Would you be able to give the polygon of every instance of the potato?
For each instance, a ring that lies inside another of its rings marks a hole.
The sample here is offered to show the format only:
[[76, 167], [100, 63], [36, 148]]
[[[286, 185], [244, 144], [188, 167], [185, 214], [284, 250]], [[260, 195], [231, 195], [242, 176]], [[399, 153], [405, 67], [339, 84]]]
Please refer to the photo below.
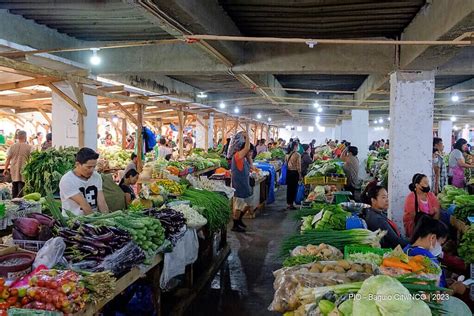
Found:
[[346, 272], [349, 274], [350, 273], [357, 273], [358, 271], [353, 268], [352, 268]]
[[365, 268], [364, 270], [364, 267], [359, 264], [353, 264], [351, 268], [352, 269], [356, 270], [358, 272], [364, 272]]
[[299, 250], [299, 255], [308, 255], [309, 254], [307, 250], [308, 249], [303, 248]]
[[330, 258], [331, 254], [332, 256], [332, 252], [331, 250], [326, 248], [326, 249], [321, 250], [320, 254], [321, 254], [322, 257], [327, 259]]
[[369, 274], [373, 274], [373, 270], [371, 266], [369, 265], [365, 267], [365, 272]]
[[311, 244], [306, 246], [306, 250], [309, 252], [317, 252], [318, 248], [318, 246], [312, 245]]
[[345, 269], [344, 268], [340, 266], [336, 266], [334, 269], [335, 272], [341, 273], [345, 273]]
[[316, 266], [320, 271], [324, 268], [324, 265], [320, 264], [322, 263], [317, 262], [312, 266]]
[[345, 276], [339, 276], [338, 279], [344, 284], [351, 283], [352, 281], [351, 279]]
[[320, 273], [322, 271], [317, 267], [319, 266], [313, 265], [309, 271], [310, 272], [316, 273]]
[[346, 270], [350, 269], [351, 267], [350, 263], [346, 260], [339, 260], [338, 262], [337, 260], [337, 265], [345, 269]]
[[325, 286], [336, 285], [338, 284], [338, 282], [334, 280], [330, 279], [326, 279], [324, 280]]
[[333, 269], [331, 266], [327, 265], [326, 264], [322, 270], [323, 273], [326, 272], [332, 271]]

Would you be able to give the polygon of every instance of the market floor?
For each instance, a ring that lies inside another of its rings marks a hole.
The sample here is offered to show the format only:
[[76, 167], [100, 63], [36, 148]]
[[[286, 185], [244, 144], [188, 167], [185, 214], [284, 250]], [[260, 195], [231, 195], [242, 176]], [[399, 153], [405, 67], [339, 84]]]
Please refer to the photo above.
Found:
[[230, 286], [226, 289], [220, 289], [219, 274], [213, 281], [210, 287], [205, 290], [202, 294], [188, 310], [187, 315], [191, 316], [210, 315], [224, 315], [228, 316], [249, 315], [278, 315], [267, 310], [273, 298], [273, 271], [281, 267], [281, 261], [278, 256], [282, 239], [296, 231], [297, 223], [291, 219], [292, 212], [284, 210], [286, 206], [286, 187], [280, 187], [276, 193], [276, 201], [258, 213], [255, 219], [243, 219], [248, 227], [246, 233], [235, 233], [228, 229], [228, 241], [231, 247], [231, 253], [228, 260], [230, 275]]

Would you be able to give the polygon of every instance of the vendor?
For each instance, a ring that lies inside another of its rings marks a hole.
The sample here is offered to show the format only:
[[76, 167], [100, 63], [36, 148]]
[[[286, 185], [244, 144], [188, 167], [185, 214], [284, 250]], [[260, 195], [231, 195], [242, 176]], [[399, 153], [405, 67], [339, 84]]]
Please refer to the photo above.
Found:
[[245, 214], [250, 208], [248, 199], [252, 196], [253, 193], [250, 184], [250, 176], [251, 160], [249, 160], [249, 153], [251, 149], [249, 137], [246, 132], [241, 132], [241, 135], [237, 134], [235, 140], [243, 138], [245, 143], [234, 144], [230, 147], [235, 152], [229, 153], [232, 157], [231, 168], [231, 174], [232, 188], [235, 189], [233, 205], [233, 224], [232, 231], [239, 232], [245, 232], [246, 225], [243, 223], [242, 219]]
[[449, 156], [448, 181], [448, 183], [458, 188], [464, 188], [465, 184], [465, 180], [464, 169], [469, 168], [474, 168], [474, 165], [466, 163], [463, 153], [467, 152], [468, 148], [467, 140], [461, 138], [457, 140], [453, 147], [454, 148], [451, 152]]
[[112, 138], [112, 135], [111, 134], [107, 134], [105, 140], [105, 146], [109, 147], [110, 146], [114, 146], [115, 144]]
[[296, 210], [296, 207], [294, 205], [296, 198], [299, 182], [302, 177], [301, 174], [301, 157], [298, 152], [299, 144], [297, 140], [290, 145], [291, 151], [286, 157], [287, 171], [286, 175], [287, 195], [287, 210]]
[[419, 218], [423, 215], [427, 215], [436, 219], [440, 219], [440, 205], [435, 195], [430, 190], [429, 181], [426, 175], [417, 173], [412, 177], [412, 182], [409, 186], [411, 193], [408, 194], [405, 201], [403, 220], [406, 234], [410, 238], [413, 234], [414, 228]]
[[102, 188], [102, 180], [100, 176], [95, 170], [97, 164], [97, 160], [99, 156], [94, 150], [84, 147], [79, 150], [76, 156], [75, 167], [73, 170], [68, 172], [61, 178], [59, 186], [63, 211], [68, 210], [77, 215], [85, 215], [90, 214], [98, 210], [102, 212], [108, 212], [109, 209], [104, 196]]
[[52, 147], [52, 133], [48, 133], [46, 136], [46, 140], [42, 145], [41, 150], [44, 151]]
[[24, 176], [23, 178], [22, 170], [26, 163], [33, 149], [27, 142], [27, 132], [20, 130], [16, 132], [16, 138], [18, 141], [9, 148], [7, 154], [4, 170], [4, 176], [10, 174], [12, 182], [12, 198], [23, 197], [23, 189], [25, 185]]
[[313, 161], [311, 157], [311, 149], [310, 145], [306, 144], [302, 144], [303, 148], [304, 151], [301, 157], [301, 171], [302, 177], [305, 177], [308, 171], [309, 167], [312, 163]]
[[[448, 227], [443, 222], [427, 216], [423, 216], [416, 225], [415, 229], [410, 241], [411, 243], [404, 248], [405, 253], [410, 256], [415, 256], [420, 255], [428, 257], [432, 262], [441, 267], [440, 263], [437, 257], [442, 254], [442, 246], [447, 239], [449, 232]], [[440, 281], [440, 287], [447, 287], [446, 279], [443, 271]]]
[[389, 206], [388, 194], [386, 189], [383, 186], [373, 185], [364, 192], [366, 194], [362, 198], [363, 202], [372, 206], [365, 213], [365, 220], [369, 230], [374, 231], [380, 229], [386, 231], [387, 233], [380, 242], [382, 248], [394, 248], [399, 245], [405, 247], [408, 243], [408, 241], [402, 237], [396, 224], [387, 217], [387, 210]]
[[138, 158], [136, 154], [132, 152], [130, 160], [131, 158], [131, 160], [125, 169], [123, 175], [125, 175], [128, 171], [133, 170], [131, 169], [137, 170], [137, 164]]
[[445, 164], [443, 155], [444, 147], [443, 142], [441, 138], [435, 137], [433, 140], [433, 176], [432, 180], [433, 188], [433, 192], [436, 196], [442, 191], [444, 187], [447, 183], [447, 169]]
[[162, 137], [163, 138], [160, 138], [158, 147], [157, 157], [169, 160], [170, 157], [172, 153], [172, 149], [166, 145], [166, 139]]
[[256, 155], [257, 155], [261, 153], [266, 152], [268, 151], [268, 147], [265, 144], [266, 140], [265, 139], [261, 139], [256, 147]]
[[124, 176], [121, 180], [119, 184], [120, 188], [121, 188], [125, 195], [126, 208], [127, 207], [128, 207], [132, 201], [136, 198], [136, 196], [132, 187], [133, 184], [134, 186], [137, 182], [139, 177], [139, 173], [134, 169], [130, 169]]
[[344, 190], [351, 192], [354, 197], [356, 187], [357, 187], [358, 183], [359, 161], [357, 157], [358, 153], [358, 148], [354, 146], [350, 146], [345, 152], [342, 157], [342, 159], [344, 162], [343, 169], [347, 178], [347, 183]]

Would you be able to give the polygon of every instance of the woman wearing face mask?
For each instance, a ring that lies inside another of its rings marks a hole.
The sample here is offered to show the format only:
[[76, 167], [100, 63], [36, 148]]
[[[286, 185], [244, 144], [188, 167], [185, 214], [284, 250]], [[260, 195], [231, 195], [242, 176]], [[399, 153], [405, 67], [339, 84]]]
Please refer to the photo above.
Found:
[[403, 221], [406, 234], [409, 237], [413, 235], [414, 228], [420, 217], [425, 216], [433, 217], [435, 219], [440, 219], [440, 206], [437, 198], [430, 190], [429, 181], [426, 175], [417, 173], [412, 179], [412, 182], [409, 186], [410, 192], [405, 201]]
[[408, 241], [402, 237], [396, 224], [388, 218], [386, 212], [389, 206], [388, 193], [384, 187], [376, 185], [373, 185], [365, 191], [362, 199], [364, 203], [371, 205], [371, 208], [367, 209], [365, 215], [365, 219], [368, 229], [372, 231], [379, 229], [386, 231], [387, 233], [382, 239], [380, 243], [382, 248], [394, 248], [399, 245], [404, 248], [408, 243]]
[[[440, 263], [437, 257], [442, 255], [442, 245], [446, 240], [449, 232], [447, 227], [443, 222], [424, 215], [417, 223], [412, 237], [410, 241], [411, 243], [404, 248], [404, 252], [409, 256], [415, 256], [420, 255], [428, 257], [432, 262], [440, 266]], [[446, 279], [443, 271], [440, 280], [440, 287], [447, 287]]]
[[467, 140], [461, 138], [457, 140], [453, 147], [454, 148], [451, 152], [449, 156], [448, 181], [448, 183], [458, 188], [464, 188], [465, 184], [465, 180], [464, 169], [469, 168], [474, 168], [474, 165], [466, 163], [463, 153], [465, 153], [468, 151], [468, 147]]

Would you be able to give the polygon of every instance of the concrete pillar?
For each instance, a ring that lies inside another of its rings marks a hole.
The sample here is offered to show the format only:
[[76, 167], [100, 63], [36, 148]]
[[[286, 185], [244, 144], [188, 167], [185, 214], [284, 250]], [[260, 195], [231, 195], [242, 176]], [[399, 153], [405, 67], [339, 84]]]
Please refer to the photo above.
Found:
[[468, 142], [469, 144], [470, 142], [470, 138], [469, 136], [470, 132], [469, 128], [463, 128], [462, 131], [461, 136], [462, 134], [462, 138], [466, 139]]
[[[70, 146], [79, 147], [79, 113], [67, 102], [60, 96], [53, 92], [52, 95], [52, 122], [53, 146], [57, 147], [62, 146]], [[87, 116], [84, 116], [84, 146], [92, 149], [97, 150], [97, 134], [98, 118], [97, 97], [84, 94], [83, 97], [87, 112]], [[72, 89], [70, 85], [66, 82], [61, 82], [56, 84], [54, 85], [73, 100], [77, 101]]]
[[369, 110], [352, 110], [351, 117], [352, 115], [352, 129], [351, 138], [347, 141], [350, 141], [352, 146], [358, 147], [358, 156], [360, 164], [359, 169], [359, 179], [366, 179], [366, 174], [365, 169], [368, 152], [369, 115]]
[[198, 148], [202, 148], [202, 149], [206, 148], [205, 143], [205, 135], [206, 131], [204, 126], [200, 123], [201, 121], [204, 125], [204, 117], [201, 115], [197, 115], [196, 126], [196, 147]]
[[341, 140], [341, 133], [342, 129], [341, 124], [339, 124], [335, 126], [334, 131], [334, 136], [335, 140]]
[[390, 79], [390, 146], [388, 183], [389, 201], [389, 217], [394, 220], [400, 229], [404, 231], [403, 221], [404, 201], [409, 192], [408, 187], [415, 173], [424, 173], [431, 179], [432, 169], [432, 133], [435, 83], [433, 71], [409, 72], [400, 71], [391, 74]]
[[214, 146], [214, 142], [217, 144], [218, 139], [214, 139], [214, 117], [211, 113], [209, 116], [208, 123], [208, 148], [213, 148]]
[[444, 151], [448, 154], [451, 150], [452, 144], [452, 136], [453, 122], [450, 120], [447, 120], [443, 121], [439, 121], [438, 126], [438, 135], [443, 141], [444, 147], [445, 147]]
[[352, 124], [351, 120], [342, 120], [341, 128], [341, 132], [340, 141], [344, 140], [351, 141], [352, 135]]

